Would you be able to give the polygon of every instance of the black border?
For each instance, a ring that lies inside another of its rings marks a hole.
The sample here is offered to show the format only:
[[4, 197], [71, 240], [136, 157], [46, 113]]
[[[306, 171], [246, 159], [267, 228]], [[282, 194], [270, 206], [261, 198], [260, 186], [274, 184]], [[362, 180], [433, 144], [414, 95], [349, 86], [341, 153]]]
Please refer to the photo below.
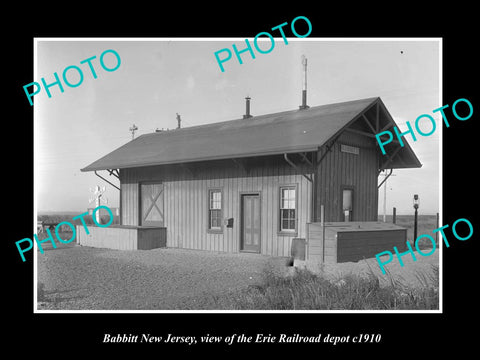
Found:
[[[185, 345], [101, 344], [104, 333], [149, 333], [156, 335], [171, 333], [190, 335], [215, 334], [223, 336], [242, 333], [253, 336], [257, 333], [314, 335], [327, 333], [341, 335], [360, 333], [382, 333], [382, 341], [378, 344], [324, 346], [326, 345], [241, 344], [230, 347], [206, 344], [198, 347], [213, 353], [229, 349], [234, 351], [245, 350], [251, 353], [261, 347], [273, 354], [292, 348], [298, 356], [324, 356], [330, 353], [340, 354], [346, 350], [373, 356], [436, 355], [444, 349], [458, 348], [465, 352], [475, 345], [475, 322], [469, 328], [469, 321], [476, 312], [476, 272], [479, 226], [474, 183], [478, 150], [475, 139], [480, 109], [476, 84], [479, 75], [475, 33], [478, 22], [474, 17], [475, 9], [465, 4], [432, 5], [425, 9], [406, 3], [375, 5], [365, 3], [354, 5], [341, 3], [338, 9], [319, 3], [305, 3], [298, 9], [283, 4], [267, 5], [262, 12], [258, 3], [199, 4], [199, 10], [184, 2], [179, 10], [160, 4], [85, 4], [71, 7], [36, 4], [26, 6], [20, 10], [10, 8], [13, 20], [2, 25], [7, 36], [3, 58], [7, 84], [4, 88], [4, 113], [9, 114], [4, 118], [3, 173], [6, 192], [3, 248], [7, 291], [3, 293], [7, 321], [4, 326], [7, 333], [4, 343], [10, 349], [20, 351], [27, 346], [37, 351], [61, 356], [60, 348], [66, 347], [76, 354], [96, 355], [92, 350], [106, 351], [112, 354], [130, 349], [140, 352], [148, 351], [157, 356], [165, 356], [164, 350], [193, 351]], [[443, 37], [443, 104], [451, 104], [459, 98], [467, 98], [474, 106], [474, 116], [466, 122], [452, 120], [450, 128], [444, 128], [443, 195], [443, 224], [451, 224], [459, 218], [469, 218], [475, 229], [472, 239], [464, 242], [453, 240], [443, 256], [444, 314], [159, 314], [33, 314], [33, 256], [28, 253], [26, 263], [21, 262], [14, 241], [32, 236], [33, 200], [33, 110], [26, 101], [22, 86], [33, 81], [33, 37], [250, 37], [300, 15], [308, 17], [313, 25], [312, 37]]]

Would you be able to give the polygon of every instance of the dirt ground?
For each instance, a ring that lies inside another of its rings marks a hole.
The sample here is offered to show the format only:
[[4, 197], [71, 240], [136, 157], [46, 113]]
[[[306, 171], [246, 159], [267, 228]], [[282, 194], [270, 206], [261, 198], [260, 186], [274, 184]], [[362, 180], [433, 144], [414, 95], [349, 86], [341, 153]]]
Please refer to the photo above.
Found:
[[[37, 252], [38, 286], [38, 310], [140, 310], [215, 309], [214, 297], [252, 285], [261, 283], [262, 275], [266, 269], [284, 275], [292, 272], [292, 268], [286, 267], [287, 259], [247, 253], [232, 254], [180, 249], [164, 249], [125, 251], [84, 247], [68, 244], [55, 249], [51, 248], [45, 250], [44, 254]], [[438, 264], [438, 250], [433, 255], [426, 257], [417, 256], [417, 261], [413, 262], [410, 255], [404, 257], [404, 267], [400, 266], [396, 257], [386, 267], [394, 279], [399, 279], [404, 285], [417, 286], [426, 278], [425, 274], [432, 273], [432, 264]], [[373, 271], [385, 285], [390, 281], [388, 275], [382, 275], [375, 258], [352, 263], [325, 265], [321, 270], [325, 276], [335, 279], [349, 273], [364, 274]]]
[[163, 249], [124, 251], [76, 246], [65, 246], [61, 248], [46, 250], [44, 254], [37, 253], [38, 269], [38, 280], [40, 291], [38, 309], [57, 309], [80, 310], [87, 309], [130, 310], [141, 309], [145, 310], [172, 309], [207, 309], [213, 306], [213, 298], [231, 290], [240, 289], [260, 282], [265, 268], [280, 272], [285, 270], [286, 259], [270, 257], [257, 254], [231, 254], [179, 249]]

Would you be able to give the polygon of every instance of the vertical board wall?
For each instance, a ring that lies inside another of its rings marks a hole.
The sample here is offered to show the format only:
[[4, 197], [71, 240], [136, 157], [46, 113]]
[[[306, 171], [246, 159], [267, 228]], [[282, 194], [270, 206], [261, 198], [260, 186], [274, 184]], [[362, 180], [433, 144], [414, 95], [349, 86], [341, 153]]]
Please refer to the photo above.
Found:
[[[306, 237], [306, 223], [310, 221], [312, 183], [278, 157], [271, 157], [245, 163], [241, 160], [235, 162], [231, 160], [170, 166], [159, 166], [125, 169], [120, 170], [122, 215], [122, 225], [138, 225], [139, 184], [143, 181], [160, 181], [164, 183], [164, 225], [167, 230], [167, 247], [173, 247], [225, 252], [240, 252], [240, 208], [241, 194], [250, 193], [260, 193], [261, 201], [261, 253], [274, 256], [290, 256], [291, 242], [294, 237]], [[279, 234], [279, 188], [283, 185], [297, 185], [297, 233], [288, 235]], [[233, 228], [227, 228], [224, 224], [220, 233], [208, 231], [208, 189], [221, 188], [223, 196], [223, 218], [234, 218]]]
[[[333, 144], [329, 150], [324, 146], [318, 152], [317, 158], [321, 160], [317, 168], [317, 188], [316, 197], [317, 221], [320, 221], [320, 205], [325, 205], [325, 221], [330, 222], [343, 221], [342, 214], [342, 188], [353, 188], [354, 192], [353, 205], [353, 221], [378, 221], [378, 153], [373, 139], [360, 135], [344, 132]], [[346, 153], [341, 151], [341, 144], [359, 147], [359, 154]]]

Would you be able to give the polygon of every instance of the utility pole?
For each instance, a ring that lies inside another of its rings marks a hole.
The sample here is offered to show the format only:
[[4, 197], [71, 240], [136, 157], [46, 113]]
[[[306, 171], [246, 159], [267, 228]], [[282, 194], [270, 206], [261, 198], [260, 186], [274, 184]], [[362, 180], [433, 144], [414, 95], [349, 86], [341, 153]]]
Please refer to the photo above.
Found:
[[[383, 221], [385, 224], [386, 220], [386, 200], [387, 190], [386, 192], [387, 186], [387, 178], [385, 179], [384, 188], [384, 193], [383, 210]], [[385, 171], [385, 175], [386, 177], [386, 173]]]
[[129, 128], [129, 129], [132, 134], [132, 140], [134, 139], [134, 135], [136, 130], [138, 130], [138, 127], [134, 124], [133, 123], [132, 127]]

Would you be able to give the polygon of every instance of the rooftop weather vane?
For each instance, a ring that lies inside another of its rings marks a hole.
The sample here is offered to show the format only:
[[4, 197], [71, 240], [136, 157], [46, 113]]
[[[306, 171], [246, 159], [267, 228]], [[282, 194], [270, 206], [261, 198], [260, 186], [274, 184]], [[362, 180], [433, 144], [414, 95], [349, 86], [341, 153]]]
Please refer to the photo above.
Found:
[[129, 128], [129, 129], [132, 134], [132, 140], [134, 139], [134, 135], [136, 130], [138, 130], [138, 127], [134, 124], [133, 123], [132, 127]]

